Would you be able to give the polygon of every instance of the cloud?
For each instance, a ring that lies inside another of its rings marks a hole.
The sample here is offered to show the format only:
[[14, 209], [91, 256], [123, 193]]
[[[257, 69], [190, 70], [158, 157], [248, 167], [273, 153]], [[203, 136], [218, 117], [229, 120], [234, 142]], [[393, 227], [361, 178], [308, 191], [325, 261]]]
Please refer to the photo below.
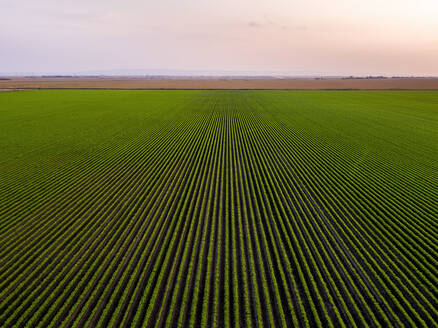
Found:
[[263, 26], [262, 24], [254, 21], [250, 21], [248, 24], [249, 27], [254, 28], [259, 28]]
[[266, 22], [261, 23], [261, 22], [254, 21], [250, 21], [247, 25], [251, 28], [260, 28], [264, 27], [269, 28], [267, 27], [282, 29], [282, 30], [286, 30], [303, 31], [308, 30], [308, 26], [304, 25], [293, 25], [283, 24], [279, 22], [273, 21], [265, 17], [266, 21]]

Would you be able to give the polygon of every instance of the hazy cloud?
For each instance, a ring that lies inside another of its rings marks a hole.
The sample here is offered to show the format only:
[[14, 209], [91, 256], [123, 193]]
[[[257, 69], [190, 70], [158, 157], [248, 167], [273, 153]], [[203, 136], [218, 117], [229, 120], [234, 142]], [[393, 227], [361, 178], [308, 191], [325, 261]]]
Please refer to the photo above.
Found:
[[248, 24], [249, 27], [254, 28], [259, 28], [263, 26], [262, 24], [254, 21], [250, 21]]

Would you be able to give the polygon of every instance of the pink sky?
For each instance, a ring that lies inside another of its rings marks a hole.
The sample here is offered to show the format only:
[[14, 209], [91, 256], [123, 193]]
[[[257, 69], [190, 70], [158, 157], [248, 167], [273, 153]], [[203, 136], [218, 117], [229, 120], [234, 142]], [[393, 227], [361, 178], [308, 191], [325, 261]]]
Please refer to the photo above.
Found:
[[438, 0], [302, 0], [298, 1], [288, 0], [163, 0], [157, 1], [123, 0], [38, 0], [0, 0], [0, 73], [60, 73], [109, 72], [117, 70], [130, 70], [134, 72], [161, 69], [189, 72], [216, 71], [247, 72], [272, 72], [297, 75], [369, 75], [438, 75]]

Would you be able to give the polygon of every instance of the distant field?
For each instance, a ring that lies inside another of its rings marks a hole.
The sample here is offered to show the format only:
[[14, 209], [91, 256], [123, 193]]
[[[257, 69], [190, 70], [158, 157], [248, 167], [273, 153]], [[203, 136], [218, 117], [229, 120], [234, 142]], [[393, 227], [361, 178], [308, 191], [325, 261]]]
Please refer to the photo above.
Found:
[[241, 78], [195, 77], [190, 78], [178, 77], [141, 78], [117, 77], [50, 77], [40, 78], [36, 77], [26, 78], [16, 77], [0, 81], [0, 89], [75, 89], [79, 88], [86, 89], [276, 89], [297, 90], [345, 89], [390, 90], [394, 89], [411, 90], [438, 90], [438, 78], [397, 78], [375, 79], [353, 79], [331, 78], [318, 79], [312, 78]]
[[272, 327], [403, 327], [438, 327], [438, 91], [221, 91], [43, 90], [0, 93], [0, 326], [55, 327], [67, 326]]

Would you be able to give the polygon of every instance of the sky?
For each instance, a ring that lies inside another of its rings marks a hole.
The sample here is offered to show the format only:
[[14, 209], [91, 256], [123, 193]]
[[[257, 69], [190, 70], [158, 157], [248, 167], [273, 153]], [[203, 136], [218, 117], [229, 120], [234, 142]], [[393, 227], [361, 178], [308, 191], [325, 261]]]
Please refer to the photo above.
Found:
[[392, 75], [438, 76], [438, 0], [153, 0], [0, 0], [0, 74], [132, 74], [163, 73], [190, 74], [224, 72], [232, 74], [327, 75]]

